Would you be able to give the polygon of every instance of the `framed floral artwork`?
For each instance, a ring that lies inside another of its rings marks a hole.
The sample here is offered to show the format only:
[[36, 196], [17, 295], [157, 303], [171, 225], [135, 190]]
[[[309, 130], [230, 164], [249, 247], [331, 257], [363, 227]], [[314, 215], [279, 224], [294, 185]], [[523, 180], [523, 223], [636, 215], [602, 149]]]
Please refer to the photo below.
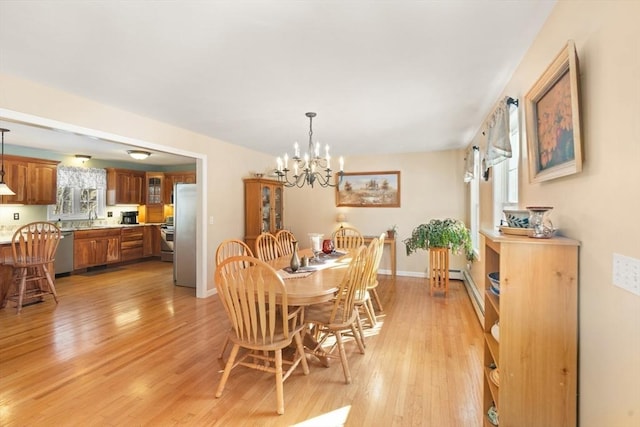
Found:
[[386, 171], [384, 172], [368, 172], [344, 173], [342, 180], [336, 188], [336, 206], [365, 207], [400, 207], [400, 171]]
[[526, 132], [528, 144], [529, 168], [529, 181], [533, 183], [545, 181], [577, 173], [582, 170], [582, 156], [580, 124], [578, 72], [578, 60], [574, 42], [570, 40], [535, 84], [525, 96], [526, 114]]

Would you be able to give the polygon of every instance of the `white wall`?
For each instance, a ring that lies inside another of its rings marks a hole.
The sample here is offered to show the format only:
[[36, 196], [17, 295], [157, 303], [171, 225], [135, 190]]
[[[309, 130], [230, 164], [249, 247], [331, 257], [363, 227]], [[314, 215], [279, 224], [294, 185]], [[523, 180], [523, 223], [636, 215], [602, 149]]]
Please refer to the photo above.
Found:
[[[640, 210], [640, 85], [640, 1], [560, 1], [555, 8], [505, 89], [504, 94], [519, 98], [523, 103], [526, 94], [569, 39], [575, 40], [580, 64], [581, 111], [584, 162], [582, 173], [537, 184], [529, 184], [524, 108], [520, 108], [520, 126], [521, 142], [520, 203], [522, 207], [535, 204], [555, 206], [550, 217], [563, 234], [581, 241], [579, 268], [579, 417], [581, 426], [640, 426], [640, 297], [612, 285], [612, 254], [617, 253], [640, 259], [640, 222], [637, 214]], [[491, 182], [481, 185], [482, 223], [486, 228], [498, 224], [491, 211]]]

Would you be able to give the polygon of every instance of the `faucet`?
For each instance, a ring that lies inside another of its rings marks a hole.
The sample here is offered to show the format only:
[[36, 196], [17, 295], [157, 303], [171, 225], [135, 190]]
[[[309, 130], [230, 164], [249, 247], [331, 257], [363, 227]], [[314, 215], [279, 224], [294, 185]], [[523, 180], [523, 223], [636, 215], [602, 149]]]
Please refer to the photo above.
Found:
[[[97, 213], [95, 212], [95, 208], [91, 209], [89, 209], [89, 218], [88, 216], [89, 221], [89, 225], [92, 226], [93, 224], [93, 220], [97, 219]], [[93, 216], [92, 214], [93, 211]]]

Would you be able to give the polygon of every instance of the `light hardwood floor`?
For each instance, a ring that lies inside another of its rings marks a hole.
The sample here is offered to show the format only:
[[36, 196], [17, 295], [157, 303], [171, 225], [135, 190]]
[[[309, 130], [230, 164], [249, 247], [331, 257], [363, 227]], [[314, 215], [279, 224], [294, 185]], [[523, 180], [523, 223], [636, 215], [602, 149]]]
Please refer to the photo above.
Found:
[[176, 425], [199, 426], [217, 425], [276, 426], [308, 425], [321, 426], [481, 426], [482, 333], [462, 282], [453, 281], [448, 297], [430, 297], [426, 279], [382, 276], [379, 291], [386, 312], [379, 314], [377, 329], [367, 329], [366, 354], [360, 354], [354, 341], [346, 344], [353, 382], [346, 386], [339, 362], [325, 368], [309, 355], [310, 375], [304, 376], [300, 368], [284, 383], [285, 415], [276, 415], [274, 381], [271, 375], [239, 367], [232, 374], [221, 399], [213, 397], [224, 365], [216, 358], [228, 324], [218, 297], [196, 300], [194, 289], [173, 287], [171, 264], [149, 261], [56, 279], [60, 303], [57, 307], [50, 296], [42, 303], [25, 307], [19, 316], [10, 305], [0, 311], [0, 425], [61, 426], [167, 426]]

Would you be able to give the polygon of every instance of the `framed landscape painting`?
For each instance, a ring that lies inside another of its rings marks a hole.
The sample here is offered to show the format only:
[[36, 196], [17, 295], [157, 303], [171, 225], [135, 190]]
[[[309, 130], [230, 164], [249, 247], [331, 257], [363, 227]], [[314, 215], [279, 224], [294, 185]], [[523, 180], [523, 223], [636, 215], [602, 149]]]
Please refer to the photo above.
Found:
[[401, 193], [400, 182], [400, 171], [386, 171], [382, 172], [369, 172], [345, 173], [341, 183], [336, 186], [336, 206], [357, 207], [400, 207], [400, 197]]
[[525, 97], [526, 107], [526, 122], [529, 160], [529, 181], [533, 183], [557, 178], [580, 172], [582, 168], [582, 157], [580, 125], [578, 74], [578, 61], [574, 41], [569, 41], [567, 45], [539, 79]]

